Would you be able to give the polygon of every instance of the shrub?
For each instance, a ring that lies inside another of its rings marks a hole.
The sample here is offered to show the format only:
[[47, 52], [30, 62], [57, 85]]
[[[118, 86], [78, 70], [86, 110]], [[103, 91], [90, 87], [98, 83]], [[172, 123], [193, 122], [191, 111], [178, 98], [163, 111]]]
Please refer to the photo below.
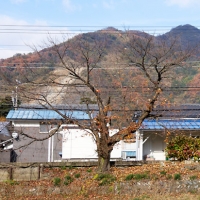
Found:
[[190, 180], [194, 180], [197, 179], [197, 176], [195, 175], [191, 176], [190, 175]]
[[196, 189], [191, 189], [190, 188], [189, 193], [194, 194], [196, 194], [198, 190]]
[[66, 166], [62, 166], [60, 167], [62, 170], [66, 170]]
[[125, 179], [126, 181], [131, 180], [133, 179], [134, 175], [132, 174], [130, 174], [126, 176]]
[[174, 180], [181, 180], [181, 176], [178, 172], [178, 174], [174, 174]]
[[66, 176], [65, 177], [64, 184], [67, 185], [69, 185], [72, 181], [73, 183], [73, 178], [69, 175], [68, 175]]
[[115, 181], [116, 179], [117, 178], [110, 174], [98, 174], [96, 175], [95, 175], [94, 179], [98, 181], [99, 181], [99, 185], [102, 186], [102, 185], [106, 185], [110, 184], [110, 183]]
[[87, 169], [88, 174], [89, 173], [92, 172], [92, 169]]
[[80, 177], [80, 173], [74, 175], [75, 178], [79, 178]]
[[134, 174], [134, 177], [133, 178], [137, 180], [146, 179], [150, 177], [145, 173], [143, 174]]
[[149, 199], [150, 197], [145, 195], [140, 197], [136, 197], [132, 200], [140, 200]]
[[12, 180], [8, 180], [4, 182], [10, 185], [18, 185], [19, 183], [19, 182]]
[[185, 160], [187, 160], [193, 158], [196, 160], [199, 160], [200, 156], [200, 139], [187, 136], [183, 135], [179, 135], [177, 136], [172, 138], [171, 141], [168, 142], [166, 149], [165, 148], [168, 157], [171, 158], [175, 158], [180, 161]]
[[138, 180], [145, 179], [149, 178], [149, 175], [146, 173], [142, 173], [144, 174], [130, 174], [126, 176], [125, 180], [132, 180], [133, 179]]
[[158, 175], [156, 174], [152, 174], [151, 177], [151, 179], [156, 180], [158, 179]]
[[165, 171], [160, 171], [160, 174], [165, 176], [167, 172]]
[[169, 180], [172, 179], [172, 175], [170, 174], [168, 174], [166, 178]]
[[68, 168], [70, 169], [68, 170], [72, 170], [74, 168], [71, 164]]
[[53, 180], [54, 186], [59, 186], [61, 183], [61, 179], [59, 177], [55, 177]]

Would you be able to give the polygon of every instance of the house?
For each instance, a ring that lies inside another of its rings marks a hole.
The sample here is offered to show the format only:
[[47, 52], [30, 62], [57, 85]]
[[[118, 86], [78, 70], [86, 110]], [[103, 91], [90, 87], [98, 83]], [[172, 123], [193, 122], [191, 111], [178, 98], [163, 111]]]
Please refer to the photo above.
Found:
[[[20, 108], [16, 110], [10, 110], [6, 118], [7, 120], [11, 122], [13, 129], [12, 135], [16, 136], [13, 140], [13, 149], [15, 153], [17, 162], [51, 162], [61, 160], [60, 152], [62, 152], [62, 135], [58, 132], [51, 136], [52, 132], [57, 128], [58, 124], [62, 118], [58, 113], [52, 110], [37, 108]], [[62, 110], [61, 112], [66, 115], [79, 120], [87, 120], [89, 116], [85, 113], [87, 112], [79, 111]]]
[[155, 109], [157, 110], [151, 113], [153, 117], [149, 119], [145, 119], [141, 126], [137, 132], [138, 137], [142, 137], [142, 143], [138, 150], [138, 157], [141, 161], [142, 159], [149, 160], [166, 160], [166, 156], [165, 152], [166, 144], [165, 140], [169, 132], [172, 137], [177, 134], [183, 134], [194, 137], [200, 137], [200, 105], [197, 104], [193, 105], [187, 104], [183, 105], [171, 107], [159, 107]]
[[[17, 162], [51, 162], [65, 160], [80, 160], [97, 159], [96, 146], [94, 141], [88, 129], [81, 129], [77, 126], [71, 123], [62, 125], [53, 136], [49, 137], [51, 131], [55, 130], [58, 124], [62, 118], [56, 111], [39, 108], [20, 108], [16, 110], [11, 110], [6, 117], [8, 121], [10, 121], [13, 127], [13, 131], [12, 133], [15, 137], [13, 140], [13, 149], [15, 153]], [[135, 159], [136, 155], [136, 145], [135, 141], [133, 142], [122, 141], [115, 145], [114, 149], [111, 155], [111, 159]], [[85, 110], [69, 109], [66, 110], [62, 109], [61, 112], [66, 115], [77, 120], [82, 121], [89, 120], [89, 116]], [[112, 134], [118, 130], [114, 129], [110, 129], [110, 134]], [[96, 112], [94, 109], [93, 115], [96, 116]], [[34, 141], [34, 138], [37, 138], [37, 141]]]
[[10, 134], [9, 127], [10, 129], [10, 123], [8, 122], [0, 122], [0, 160], [1, 164], [3, 162], [12, 162], [14, 161], [12, 147], [13, 147], [12, 143], [13, 139], [11, 135]]
[[[74, 124], [70, 123], [62, 125], [53, 136], [49, 136], [53, 130], [55, 130], [62, 117], [54, 111], [40, 108], [20, 108], [17, 110], [11, 110], [7, 116], [7, 120], [11, 122], [13, 129], [12, 135], [16, 137], [13, 140], [13, 149], [15, 153], [17, 162], [50, 162], [66, 160], [86, 160], [97, 159], [96, 146], [89, 130], [80, 128]], [[196, 137], [200, 135], [200, 119], [199, 117], [200, 105], [182, 105], [168, 108], [157, 107], [151, 114], [153, 118], [145, 119], [140, 128], [134, 133], [131, 138], [121, 141], [115, 145], [111, 155], [111, 160], [116, 160], [120, 159], [125, 160], [166, 160], [165, 149], [166, 145], [165, 141], [167, 133], [170, 131], [172, 135], [184, 133]], [[80, 121], [87, 121], [89, 118], [87, 111], [82, 108], [80, 109], [62, 109], [59, 110], [64, 114]], [[110, 134], [116, 133], [117, 129], [110, 128]], [[36, 141], [32, 138], [37, 138], [37, 141]], [[94, 109], [94, 115], [96, 114]]]

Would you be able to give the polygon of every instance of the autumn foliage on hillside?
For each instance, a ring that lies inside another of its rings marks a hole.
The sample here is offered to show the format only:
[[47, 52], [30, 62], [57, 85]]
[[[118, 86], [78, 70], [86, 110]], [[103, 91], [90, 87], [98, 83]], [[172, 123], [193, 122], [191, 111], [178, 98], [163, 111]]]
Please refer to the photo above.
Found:
[[[7, 59], [0, 59], [0, 67], [1, 72], [0, 77], [0, 83], [3, 79], [7, 79], [7, 85], [14, 84], [16, 78], [21, 80], [21, 82], [25, 82], [24, 76], [28, 73], [32, 72], [32, 77], [29, 77], [30, 80], [41, 79], [45, 75], [51, 73], [60, 62], [58, 57], [53, 50], [53, 44], [49, 43], [48, 45], [40, 48], [39, 54], [34, 46], [29, 49], [33, 49], [33, 53], [23, 54], [19, 53]], [[106, 51], [106, 55], [104, 61], [108, 65], [102, 66], [107, 68], [111, 67], [115, 67], [113, 58], [114, 50], [118, 49], [122, 49], [126, 48], [126, 44], [123, 39], [124, 34], [128, 33], [133, 35], [140, 40], [150, 36], [150, 34], [135, 30], [130, 30], [122, 31], [112, 27], [107, 27], [107, 28], [94, 32], [80, 34], [70, 39], [66, 35], [61, 43], [58, 43], [57, 45], [71, 60], [77, 61], [81, 58], [80, 54], [73, 49], [68, 49], [66, 52], [62, 50], [64, 50], [66, 46], [66, 42], [68, 39], [73, 43], [77, 42], [79, 40], [83, 40], [89, 43], [92, 43], [94, 38], [100, 42], [105, 42]], [[191, 95], [191, 103], [198, 103], [199, 101], [198, 97], [199, 91], [198, 89], [190, 89], [190, 90], [186, 88], [182, 89], [182, 87], [193, 86], [198, 86], [198, 71], [192, 67], [189, 71], [182, 67], [178, 72], [176, 71], [172, 73], [175, 75], [171, 75], [172, 83], [169, 87], [169, 93], [171, 101], [181, 102], [181, 98], [188, 99], [187, 97]], [[167, 39], [169, 36], [173, 38], [177, 38], [181, 41], [183, 46], [185, 47], [190, 44], [194, 45], [198, 45], [200, 36], [200, 31], [196, 28], [192, 26], [188, 25], [180, 26], [173, 29], [167, 33], [163, 35], [155, 36], [155, 40], [159, 41], [161, 39]], [[103, 77], [104, 74], [101, 71], [98, 75]], [[198, 51], [197, 56], [193, 59], [198, 60]], [[46, 39], [50, 42], [50, 37]], [[193, 41], [191, 44], [190, 42], [192, 37]], [[192, 65], [196, 65], [196, 63], [192, 63]], [[115, 84], [118, 85], [117, 81]], [[145, 82], [141, 80], [140, 82]]]

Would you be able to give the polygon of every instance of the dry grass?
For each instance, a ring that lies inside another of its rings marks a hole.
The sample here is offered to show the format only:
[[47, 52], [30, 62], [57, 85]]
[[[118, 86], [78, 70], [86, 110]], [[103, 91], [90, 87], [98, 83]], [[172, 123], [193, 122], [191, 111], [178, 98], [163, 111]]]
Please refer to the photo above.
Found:
[[[94, 178], [97, 176], [96, 167], [86, 168], [71, 168], [67, 167], [57, 168], [48, 168], [44, 169], [44, 175], [43, 180], [33, 181], [15, 182], [11, 184], [10, 182], [4, 183], [0, 183], [0, 199], [18, 199], [16, 200], [25, 199], [31, 200], [40, 199], [75, 199], [80, 200], [84, 199], [115, 200], [121, 199], [132, 200], [181, 200], [200, 200], [200, 193], [197, 191], [191, 191], [188, 193], [170, 193], [166, 191], [156, 190], [153, 185], [157, 182], [165, 183], [168, 181], [173, 181], [174, 174], [180, 174], [182, 180], [190, 180], [191, 177], [195, 177], [195, 180], [200, 180], [200, 172], [198, 168], [192, 167], [187, 167], [184, 163], [174, 162], [176, 163], [169, 162], [161, 163], [147, 164], [142, 166], [124, 167], [118, 168], [112, 167], [109, 173], [117, 179], [110, 182], [105, 186], [99, 186], [99, 180]], [[144, 173], [148, 174], [149, 178], [146, 182], [151, 182], [152, 188], [151, 190], [143, 191], [134, 191], [134, 183], [141, 180], [135, 180], [125, 181], [126, 177], [131, 174], [141, 174]], [[117, 188], [117, 183], [126, 183], [129, 182], [131, 186], [129, 190], [123, 191]], [[56, 177], [62, 180], [60, 186], [55, 186], [53, 181]], [[66, 176], [71, 177], [73, 181], [65, 185], [64, 182]], [[170, 180], [167, 178], [171, 176]], [[198, 165], [197, 163], [192, 165]]]

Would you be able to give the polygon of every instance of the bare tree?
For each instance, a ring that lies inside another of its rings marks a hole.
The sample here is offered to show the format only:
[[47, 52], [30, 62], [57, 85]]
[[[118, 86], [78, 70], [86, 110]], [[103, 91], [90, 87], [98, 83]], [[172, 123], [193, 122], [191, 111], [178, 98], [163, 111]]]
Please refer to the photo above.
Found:
[[[42, 80], [36, 81], [30, 80], [27, 76], [26, 80], [27, 84], [22, 84], [21, 88], [21, 95], [31, 101], [37, 101], [44, 107], [55, 111], [63, 117], [62, 123], [67, 123], [72, 122], [80, 127], [80, 128], [90, 130], [96, 143], [98, 158], [98, 165], [99, 171], [103, 172], [109, 170], [110, 164], [110, 156], [115, 144], [127, 137], [128, 137], [140, 127], [144, 119], [148, 118], [155, 106], [166, 100], [163, 95], [164, 93], [164, 88], [170, 84], [172, 75], [174, 68], [183, 66], [185, 61], [191, 57], [193, 52], [190, 50], [182, 49], [177, 40], [173, 39], [163, 40], [156, 40], [155, 37], [146, 34], [139, 36], [127, 31], [121, 39], [124, 45], [119, 48], [113, 49], [112, 57], [110, 57], [107, 51], [107, 40], [103, 38], [96, 38], [92, 33], [89, 38], [78, 36], [61, 44], [57, 44], [52, 38], [49, 38], [50, 46], [50, 52], [54, 55], [54, 59], [48, 58], [48, 62], [58, 70]], [[89, 110], [88, 111], [90, 118], [89, 123], [81, 123], [60, 112], [54, 105], [57, 103], [65, 103], [71, 106], [71, 102], [80, 103], [81, 101], [87, 105], [91, 103], [96, 103], [98, 107], [98, 113], [94, 118]], [[114, 135], [109, 135], [109, 126], [110, 120], [117, 126], [118, 130]], [[130, 109], [137, 109], [141, 111], [140, 115], [136, 121], [132, 121], [133, 111]], [[38, 52], [40, 58], [44, 57], [44, 52]], [[57, 99], [61, 100], [59, 102], [55, 101]], [[40, 90], [37, 86], [40, 85]]]

